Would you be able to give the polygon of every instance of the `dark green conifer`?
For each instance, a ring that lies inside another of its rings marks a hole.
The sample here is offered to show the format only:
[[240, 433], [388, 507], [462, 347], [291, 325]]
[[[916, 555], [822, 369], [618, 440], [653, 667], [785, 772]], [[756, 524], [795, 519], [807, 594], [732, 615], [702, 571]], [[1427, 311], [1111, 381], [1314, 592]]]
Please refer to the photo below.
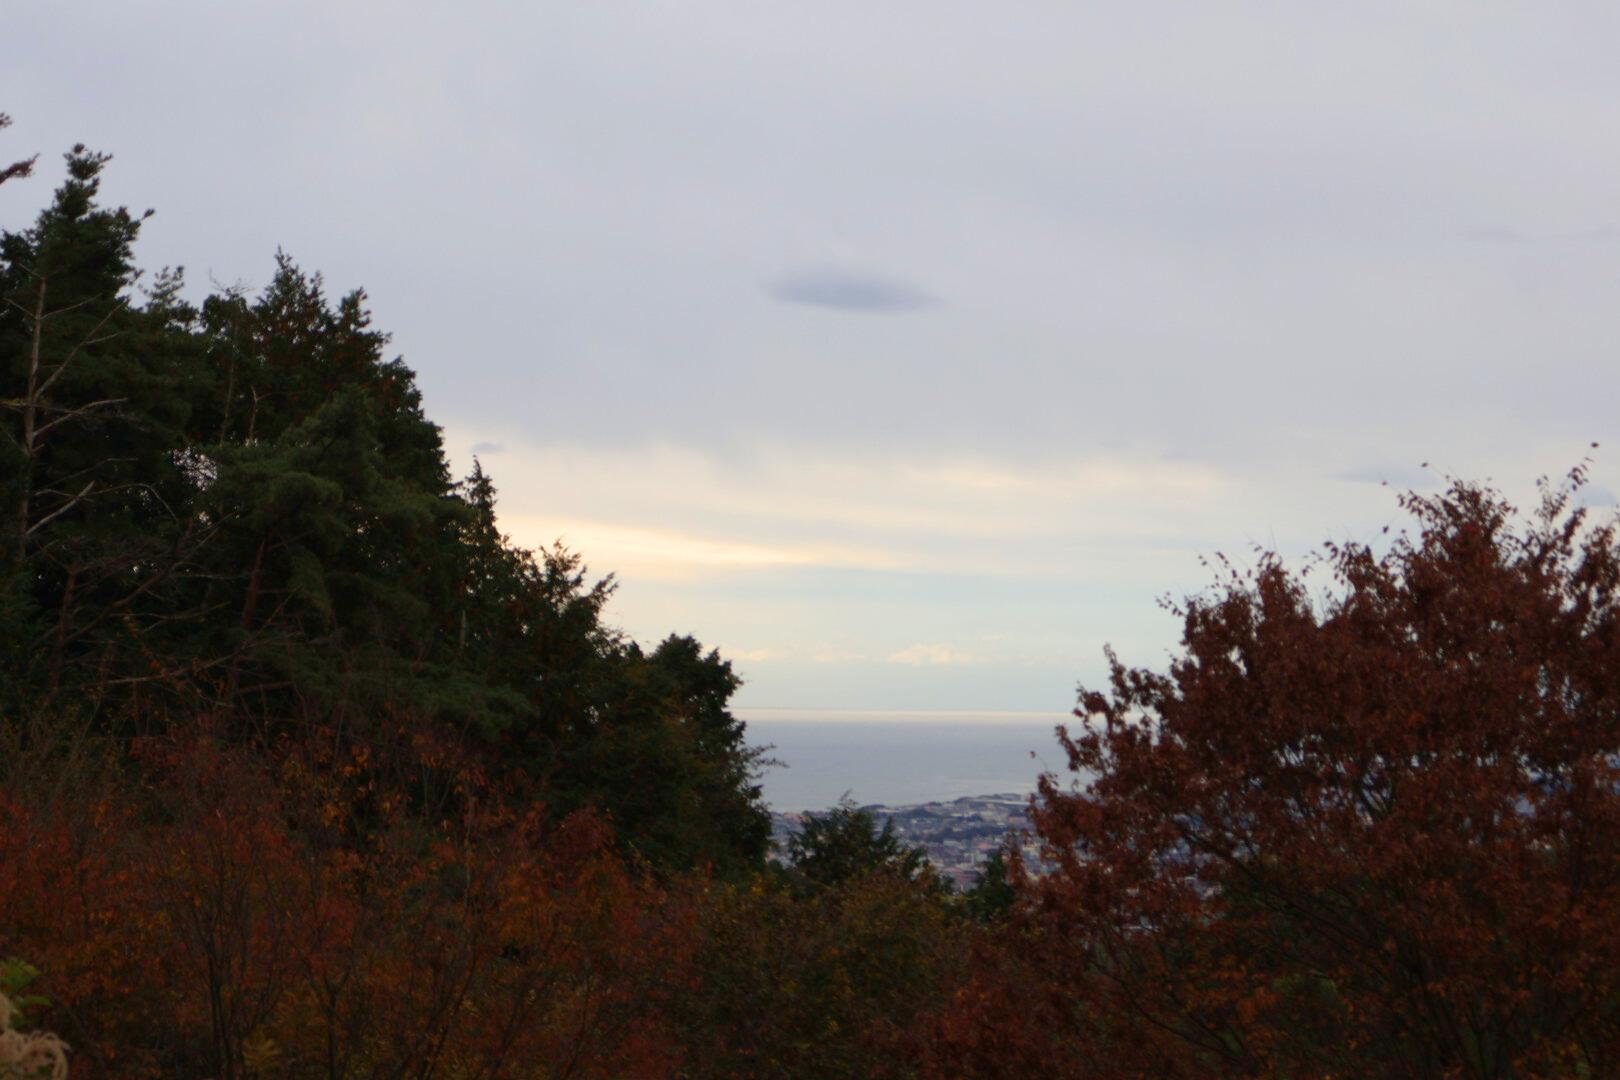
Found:
[[78, 147], [67, 156], [68, 179], [31, 229], [0, 235], [0, 406], [0, 644], [12, 659], [0, 681], [0, 706], [8, 716], [72, 708], [109, 733], [161, 728], [173, 717], [207, 712], [230, 738], [265, 739], [291, 727], [320, 727], [381, 746], [426, 731], [468, 744], [486, 773], [560, 814], [588, 806], [608, 817], [626, 844], [657, 865], [729, 872], [761, 864], [769, 833], [755, 778], [759, 760], [727, 706], [739, 683], [727, 662], [689, 637], [671, 637], [649, 653], [605, 622], [613, 577], [592, 580], [579, 556], [560, 548], [528, 552], [498, 532], [495, 487], [480, 465], [460, 484], [452, 483], [439, 427], [427, 419], [413, 374], [373, 326], [360, 290], [330, 301], [323, 281], [278, 252], [271, 280], [259, 294], [229, 287], [192, 306], [179, 271], [158, 273], [142, 291], [132, 257], [142, 218], [97, 204], [106, 157]]

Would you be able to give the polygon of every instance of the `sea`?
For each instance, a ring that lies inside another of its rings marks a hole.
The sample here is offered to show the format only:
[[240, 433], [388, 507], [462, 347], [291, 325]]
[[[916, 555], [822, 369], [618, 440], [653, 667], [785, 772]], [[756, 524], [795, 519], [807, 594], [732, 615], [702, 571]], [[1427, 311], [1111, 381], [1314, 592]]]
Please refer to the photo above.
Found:
[[1074, 720], [1066, 714], [1015, 712], [866, 711], [744, 708], [734, 712], [745, 724], [749, 745], [771, 747], [766, 756], [775, 761], [762, 774], [763, 799], [774, 812], [789, 813], [827, 809], [846, 796], [859, 805], [905, 806], [979, 795], [1032, 792], [1042, 772], [1052, 771], [1067, 779], [1066, 758], [1055, 734], [1056, 725]]

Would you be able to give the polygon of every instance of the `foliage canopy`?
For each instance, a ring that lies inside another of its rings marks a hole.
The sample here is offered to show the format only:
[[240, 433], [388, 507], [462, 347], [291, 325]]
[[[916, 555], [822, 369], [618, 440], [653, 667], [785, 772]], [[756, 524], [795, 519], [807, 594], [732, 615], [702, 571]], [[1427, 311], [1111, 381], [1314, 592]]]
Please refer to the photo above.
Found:
[[[358, 291], [337, 297], [283, 253], [263, 290], [219, 289], [195, 303], [179, 270], [142, 275], [133, 258], [144, 217], [99, 201], [107, 157], [75, 146], [63, 185], [28, 228], [0, 233], [0, 875], [0, 1065], [62, 1068], [60, 1033], [85, 1076], [1464, 1077], [1610, 1076], [1620, 1067], [1620, 537], [1580, 507], [1581, 467], [1526, 521], [1493, 490], [1467, 483], [1403, 502], [1417, 528], [1374, 546], [1334, 543], [1303, 573], [1270, 554], [1180, 605], [1182, 648], [1166, 672], [1112, 665], [1107, 687], [1082, 689], [1075, 724], [1058, 732], [1082, 786], [1045, 776], [1031, 810], [1042, 864], [1027, 867], [1011, 845], [964, 898], [953, 897], [921, 853], [848, 801], [809, 818], [774, 869], [754, 750], [729, 705], [740, 681], [726, 660], [688, 635], [638, 644], [605, 619], [614, 579], [594, 579], [575, 552], [521, 548], [498, 530], [496, 486], [480, 464], [454, 480], [438, 429]], [[0, 183], [29, 176], [32, 158], [0, 168]]]
[[[1071, 767], [1093, 778], [1078, 792], [1045, 778], [1034, 820], [1049, 873], [1022, 879], [1013, 933], [1031, 942], [1008, 999], [1023, 1015], [961, 1013], [967, 1062], [996, 1028], [1023, 1031], [1024, 1066], [1052, 1075], [1540, 1076], [1609, 1074], [1616, 1067], [1620, 889], [1620, 554], [1613, 523], [1592, 523], [1576, 500], [1585, 471], [1578, 468], [1527, 523], [1492, 490], [1460, 482], [1438, 496], [1404, 498], [1419, 528], [1379, 551], [1362, 544], [1328, 544], [1322, 562], [1332, 585], [1318, 595], [1272, 555], [1181, 606], [1184, 648], [1166, 673], [1114, 665], [1108, 690], [1083, 690], [1078, 725], [1063, 737]], [[1106, 1065], [1080, 1052], [1105, 1047]]]

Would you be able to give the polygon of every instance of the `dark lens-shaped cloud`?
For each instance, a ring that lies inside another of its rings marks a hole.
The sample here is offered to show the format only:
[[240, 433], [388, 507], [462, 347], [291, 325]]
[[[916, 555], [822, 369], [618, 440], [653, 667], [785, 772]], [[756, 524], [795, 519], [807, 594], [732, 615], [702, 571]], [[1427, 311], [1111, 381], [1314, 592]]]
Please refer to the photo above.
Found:
[[935, 305], [939, 300], [926, 292], [906, 283], [867, 273], [836, 268], [818, 267], [792, 271], [766, 284], [768, 294], [783, 302], [869, 313], [894, 313]]
[[506, 449], [503, 443], [495, 442], [486, 442], [475, 443], [471, 448], [472, 453], [483, 455], [490, 455], [502, 453]]

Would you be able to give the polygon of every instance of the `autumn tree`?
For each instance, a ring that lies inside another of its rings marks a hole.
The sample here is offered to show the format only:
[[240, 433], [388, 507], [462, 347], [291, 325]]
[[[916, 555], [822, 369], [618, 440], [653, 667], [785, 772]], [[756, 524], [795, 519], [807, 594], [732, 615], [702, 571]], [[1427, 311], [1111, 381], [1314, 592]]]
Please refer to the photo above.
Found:
[[716, 884], [702, 897], [693, 985], [674, 1007], [686, 1059], [680, 1075], [691, 1077], [877, 1078], [914, 1076], [917, 1036], [925, 1030], [925, 1019], [941, 1007], [944, 991], [961, 980], [968, 927], [932, 885], [876, 868], [805, 893], [766, 875], [745, 884]]
[[[940, 1072], [990, 1074], [1014, 1060], [1050, 1075], [1454, 1076], [1476, 1078], [1610, 1074], [1617, 1068], [1620, 932], [1620, 547], [1613, 521], [1594, 522], [1579, 505], [1580, 468], [1526, 521], [1493, 490], [1459, 481], [1439, 496], [1404, 498], [1417, 528], [1382, 545], [1328, 544], [1316, 569], [1327, 573], [1319, 586], [1272, 554], [1181, 605], [1183, 648], [1166, 673], [1113, 664], [1107, 690], [1083, 689], [1075, 726], [1062, 737], [1081, 789], [1044, 779], [1033, 819], [1051, 873], [1023, 879], [1007, 941], [1016, 963], [999, 978], [961, 992], [941, 1035], [948, 1045]], [[994, 984], [1011, 990], [1011, 1006], [986, 993]]]

